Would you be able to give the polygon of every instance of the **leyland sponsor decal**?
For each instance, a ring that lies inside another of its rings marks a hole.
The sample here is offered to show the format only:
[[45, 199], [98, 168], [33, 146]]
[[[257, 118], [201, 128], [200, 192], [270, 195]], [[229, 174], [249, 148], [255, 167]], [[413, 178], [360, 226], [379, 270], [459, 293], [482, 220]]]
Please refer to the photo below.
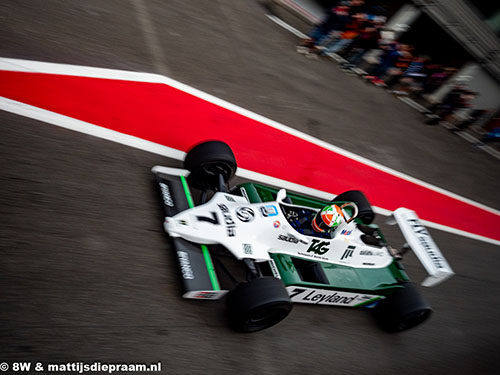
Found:
[[334, 305], [343, 306], [356, 306], [377, 297], [376, 295], [371, 295], [354, 293], [337, 291], [298, 287], [294, 286], [290, 286], [286, 288], [293, 302], [316, 304]]

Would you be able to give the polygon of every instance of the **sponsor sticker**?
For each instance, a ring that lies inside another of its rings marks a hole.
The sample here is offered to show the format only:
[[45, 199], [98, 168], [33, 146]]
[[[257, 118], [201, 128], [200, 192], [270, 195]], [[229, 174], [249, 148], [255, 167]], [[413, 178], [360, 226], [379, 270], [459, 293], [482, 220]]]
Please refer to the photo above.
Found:
[[290, 243], [297, 244], [299, 243], [299, 240], [296, 238], [292, 236], [288, 236], [280, 234], [278, 237], [278, 240]]
[[359, 254], [363, 256], [383, 256], [384, 254], [384, 252], [382, 251], [375, 251], [367, 249], [362, 249]]
[[408, 224], [416, 236], [420, 244], [427, 253], [435, 267], [439, 269], [446, 268], [443, 263], [444, 259], [439, 252], [439, 251], [434, 244], [426, 228], [422, 225], [418, 219], [407, 219]]
[[275, 220], [273, 224], [274, 228], [279, 228], [281, 224], [280, 221]]
[[194, 275], [191, 265], [188, 253], [184, 251], [177, 251], [177, 254], [179, 261], [182, 277], [185, 279], [190, 279], [190, 280], [195, 278]]
[[164, 183], [161, 182], [159, 183], [163, 200], [164, 204], [169, 207], [174, 207], [174, 203], [172, 198], [171, 195], [168, 185]]
[[202, 291], [190, 291], [183, 294], [183, 298], [198, 299], [203, 299], [210, 300], [219, 299], [227, 293], [227, 291], [225, 290], [214, 291], [208, 290], [204, 290]]
[[280, 279], [281, 279], [281, 276], [278, 270], [274, 260], [273, 259], [269, 259], [269, 264], [274, 277]]
[[276, 206], [272, 205], [264, 205], [266, 206], [261, 206], [260, 209], [261, 214], [265, 217], [270, 217], [277, 216], [278, 214], [278, 210]]
[[252, 255], [253, 254], [252, 245], [250, 244], [244, 243], [243, 245], [243, 249], [244, 253], [248, 255]]
[[345, 250], [340, 259], [341, 260], [346, 260], [348, 258], [352, 257], [355, 249], [356, 247], [352, 245], [349, 245]]
[[320, 290], [318, 289], [289, 286], [287, 289], [291, 299], [294, 302], [329, 305], [348, 306], [354, 306], [367, 301], [378, 296], [374, 295], [369, 295], [346, 292], [327, 290]]
[[226, 232], [229, 237], [234, 237], [236, 234], [235, 227], [236, 229], [236, 224], [231, 214], [230, 213], [229, 208], [224, 204], [219, 204], [217, 205], [222, 213], [223, 216], [226, 229]]
[[199, 292], [192, 296], [192, 298], [203, 299], [214, 299], [218, 297], [219, 293], [211, 292]]
[[248, 196], [248, 194], [245, 188], [243, 187], [241, 187], [240, 190], [242, 194], [243, 197], [249, 202], [250, 202], [250, 200]]
[[322, 241], [317, 239], [313, 239], [310, 246], [307, 250], [307, 252], [311, 252], [319, 255], [323, 255], [324, 254], [330, 250], [328, 247], [329, 243], [329, 241]]
[[253, 210], [249, 207], [240, 207], [236, 209], [236, 216], [240, 221], [245, 222], [250, 222], [254, 220], [255, 214]]

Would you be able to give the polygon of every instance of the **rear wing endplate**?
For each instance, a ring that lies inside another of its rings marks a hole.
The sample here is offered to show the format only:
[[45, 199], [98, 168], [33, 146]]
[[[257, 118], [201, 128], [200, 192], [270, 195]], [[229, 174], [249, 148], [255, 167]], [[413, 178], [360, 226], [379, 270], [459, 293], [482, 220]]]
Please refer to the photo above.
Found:
[[434, 286], [446, 280], [455, 274], [427, 230], [423, 225], [414, 211], [404, 208], [398, 208], [392, 214], [391, 218], [388, 219], [387, 223], [392, 225], [397, 224], [410, 247], [424, 267], [429, 275], [420, 285], [429, 287]]

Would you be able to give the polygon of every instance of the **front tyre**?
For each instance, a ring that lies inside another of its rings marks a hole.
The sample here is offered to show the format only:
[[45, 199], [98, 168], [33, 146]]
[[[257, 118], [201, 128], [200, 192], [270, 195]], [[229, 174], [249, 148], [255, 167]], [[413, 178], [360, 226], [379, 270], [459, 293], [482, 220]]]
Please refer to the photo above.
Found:
[[217, 190], [219, 183], [219, 176], [221, 175], [226, 185], [234, 175], [237, 169], [237, 165], [235, 157], [230, 147], [226, 143], [219, 141], [207, 141], [199, 144], [189, 150], [184, 161], [184, 166], [190, 173], [188, 179], [191, 186], [204, 190]]
[[415, 284], [409, 282], [405, 282], [400, 285], [404, 288], [399, 288], [392, 294], [378, 303], [373, 310], [374, 315], [380, 326], [385, 330], [389, 332], [400, 332], [415, 327], [419, 325], [429, 318], [432, 313], [432, 309], [419, 292]]
[[230, 327], [236, 331], [241, 332], [256, 332], [270, 327], [280, 322], [289, 314], [292, 309], [292, 303], [285, 287], [281, 280], [273, 277], [261, 277], [238, 285], [228, 293], [227, 300], [227, 307], [228, 319]]

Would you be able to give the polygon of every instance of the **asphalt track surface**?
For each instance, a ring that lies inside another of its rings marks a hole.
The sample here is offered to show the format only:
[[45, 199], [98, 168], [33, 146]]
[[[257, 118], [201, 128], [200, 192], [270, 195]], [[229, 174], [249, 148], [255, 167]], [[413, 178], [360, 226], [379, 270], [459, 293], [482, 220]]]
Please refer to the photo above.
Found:
[[[268, 331], [247, 335], [233, 333], [225, 326], [223, 302], [183, 301], [171, 251], [161, 227], [161, 212], [149, 168], [156, 164], [178, 166], [179, 162], [104, 140], [66, 130], [1, 111], [0, 240], [2, 256], [0, 263], [0, 362], [26, 361], [48, 363], [80, 361], [151, 363], [161, 361], [164, 374], [224, 373], [265, 374], [435, 373], [494, 374], [499, 350], [500, 329], [497, 323], [500, 300], [498, 274], [500, 259], [499, 247], [435, 230], [430, 231], [458, 275], [441, 285], [423, 291], [436, 312], [426, 324], [402, 334], [390, 335], [378, 330], [367, 311], [297, 304], [287, 320]], [[0, 56], [163, 74], [387, 166], [497, 209], [500, 205], [499, 188], [500, 167], [497, 161], [441, 128], [424, 127], [418, 114], [386, 93], [340, 72], [332, 62], [307, 60], [294, 52], [295, 37], [265, 18], [265, 9], [256, 1], [105, 1], [3, 1], [0, 5]], [[410, 253], [404, 262], [411, 277], [418, 282], [425, 276], [417, 261]], [[392, 227], [382, 227], [395, 246], [402, 244], [402, 238]]]

